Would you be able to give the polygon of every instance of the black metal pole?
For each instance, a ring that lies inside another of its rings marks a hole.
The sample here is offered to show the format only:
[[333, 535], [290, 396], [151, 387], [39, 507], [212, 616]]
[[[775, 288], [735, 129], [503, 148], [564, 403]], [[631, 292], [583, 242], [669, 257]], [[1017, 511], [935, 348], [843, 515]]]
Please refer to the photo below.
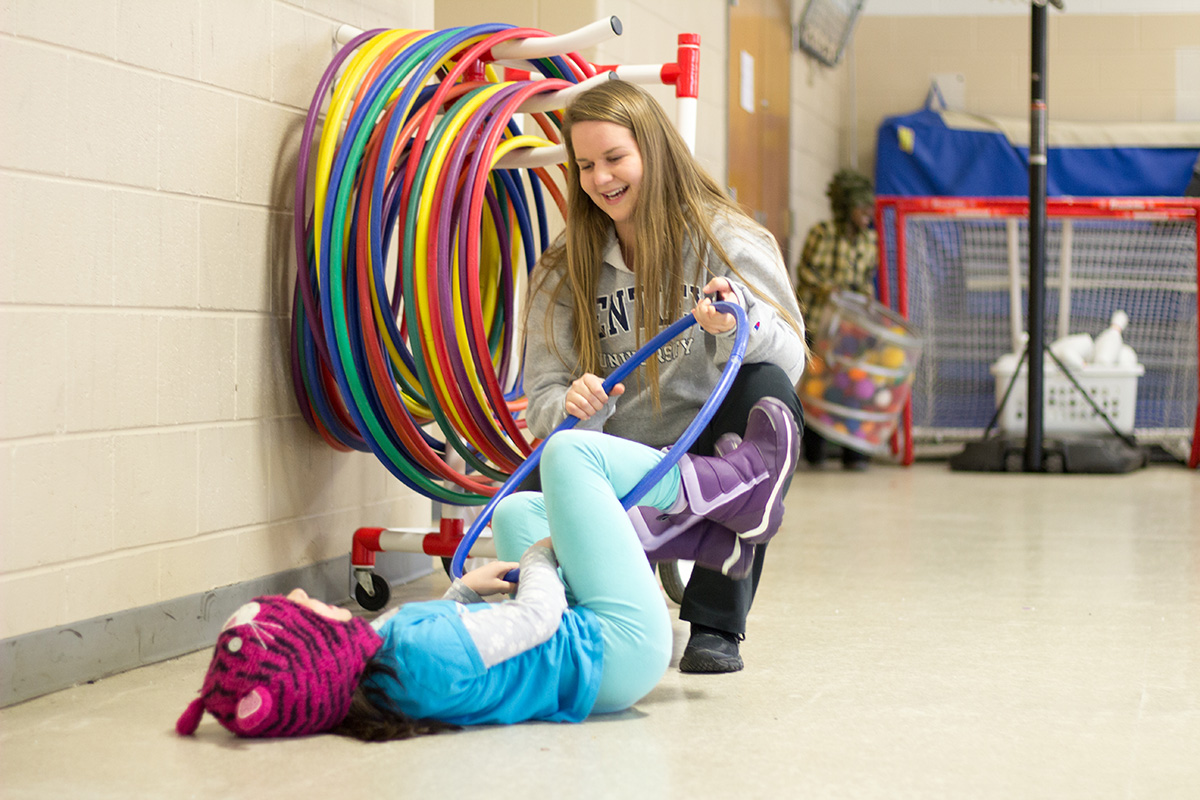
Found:
[[1028, 333], [1027, 430], [1024, 457], [1025, 472], [1043, 472], [1044, 318], [1047, 139], [1046, 69], [1046, 21], [1047, 11], [1044, 1], [1033, 0], [1031, 34], [1031, 88], [1029, 174], [1029, 186]]

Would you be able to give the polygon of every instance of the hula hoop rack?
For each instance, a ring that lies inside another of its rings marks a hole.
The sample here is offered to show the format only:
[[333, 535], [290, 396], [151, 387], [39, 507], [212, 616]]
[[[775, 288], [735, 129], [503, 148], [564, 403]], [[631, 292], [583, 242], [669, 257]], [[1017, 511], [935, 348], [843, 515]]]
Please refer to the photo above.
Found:
[[[334, 449], [370, 452], [405, 486], [443, 505], [437, 528], [361, 528], [354, 534], [352, 560], [359, 603], [375, 608], [388, 583], [373, 573], [375, 552], [408, 551], [449, 558], [462, 542], [465, 507], [485, 505], [536, 451], [524, 432], [519, 313], [526, 278], [550, 240], [547, 199], [565, 212], [561, 183], [567, 157], [559, 133], [562, 107], [588, 86], [611, 78], [675, 86], [679, 132], [694, 147], [698, 90], [699, 35], [679, 34], [676, 63], [636, 66], [594, 65], [576, 52], [622, 34], [621, 22], [612, 16], [561, 36], [500, 23], [433, 30], [339, 28], [334, 35], [335, 55], [319, 81], [306, 117], [296, 174], [293, 228], [297, 274], [293, 298], [290, 359], [294, 392], [306, 422]], [[489, 542], [478, 542], [471, 555], [495, 556]], [[542, 135], [522, 132], [518, 116], [524, 114]]]

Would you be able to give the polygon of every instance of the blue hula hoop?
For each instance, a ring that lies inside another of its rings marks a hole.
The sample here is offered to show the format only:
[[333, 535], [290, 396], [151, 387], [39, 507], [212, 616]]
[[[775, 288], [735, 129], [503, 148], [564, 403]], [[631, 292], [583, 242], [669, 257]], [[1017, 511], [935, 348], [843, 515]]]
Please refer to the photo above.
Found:
[[[736, 333], [732, 352], [712, 393], [682, 434], [661, 460], [620, 502], [625, 509], [632, 508], [686, 453], [713, 416], [728, 392], [743, 361], [749, 334], [745, 312], [738, 304], [721, 301], [712, 304], [717, 311], [735, 315]], [[569, 414], [533, 451], [511, 475], [483, 509], [460, 541], [451, 562], [451, 575], [455, 578], [462, 578], [464, 562], [483, 529], [489, 522], [498, 503], [520, 485], [538, 465], [544, 445], [556, 433], [573, 427], [581, 420]], [[696, 323], [695, 317], [689, 313], [653, 338], [604, 380], [603, 387], [606, 393], [610, 391], [659, 348]], [[518, 570], [511, 570], [506, 580], [515, 581]]]

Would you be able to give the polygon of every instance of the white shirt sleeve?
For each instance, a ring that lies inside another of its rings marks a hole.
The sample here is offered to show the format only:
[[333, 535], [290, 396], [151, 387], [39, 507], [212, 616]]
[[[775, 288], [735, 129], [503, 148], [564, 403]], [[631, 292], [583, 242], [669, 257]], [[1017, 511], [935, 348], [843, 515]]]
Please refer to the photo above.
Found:
[[543, 643], [551, 638], [557, 629], [567, 605], [564, 586], [558, 575], [558, 565], [552, 549], [534, 545], [524, 553], [520, 561], [520, 579], [515, 597], [490, 606], [486, 609], [462, 614], [461, 618], [465, 628], [479, 651], [485, 667], [490, 667]]

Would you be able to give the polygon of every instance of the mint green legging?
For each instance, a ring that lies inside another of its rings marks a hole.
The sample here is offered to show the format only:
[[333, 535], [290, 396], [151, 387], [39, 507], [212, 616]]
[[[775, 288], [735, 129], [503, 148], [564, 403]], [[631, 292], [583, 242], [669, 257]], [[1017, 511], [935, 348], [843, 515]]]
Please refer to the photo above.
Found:
[[[590, 609], [598, 617], [603, 639], [603, 672], [594, 714], [624, 710], [650, 692], [665, 672], [670, 660], [672, 641], [670, 618], [660, 588], [619, 498], [625, 496], [663, 457], [662, 452], [638, 443], [596, 432], [565, 430], [547, 440], [540, 463], [542, 491], [514, 493], [495, 506], [491, 525], [499, 559], [516, 562], [531, 543], [550, 536], [566, 584], [569, 602]], [[668, 509], [678, 497], [680, 474], [675, 466], [638, 503]]]

